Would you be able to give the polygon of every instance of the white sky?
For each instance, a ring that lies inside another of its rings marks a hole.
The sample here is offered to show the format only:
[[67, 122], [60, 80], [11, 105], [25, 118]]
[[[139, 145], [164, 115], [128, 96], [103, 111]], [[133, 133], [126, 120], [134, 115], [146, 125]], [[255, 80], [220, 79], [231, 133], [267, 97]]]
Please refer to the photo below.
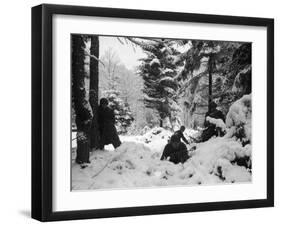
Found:
[[146, 56], [146, 55], [142, 50], [140, 47], [136, 47], [136, 45], [134, 49], [130, 43], [126, 44], [124, 41], [124, 44], [121, 44], [116, 37], [103, 36], [99, 36], [100, 46], [100, 57], [102, 57], [104, 53], [107, 49], [112, 48], [117, 55], [120, 59], [121, 63], [122, 63], [129, 69], [133, 69], [141, 63], [137, 60], [139, 59]]
[[[119, 58], [121, 62], [121, 63], [125, 65], [127, 69], [133, 69], [141, 63], [137, 60], [139, 59], [147, 56], [139, 46], [134, 45], [134, 48], [130, 42], [126, 43], [122, 37], [121, 41], [125, 43], [123, 45], [116, 37], [106, 36], [99, 36], [99, 40], [100, 44], [99, 49], [100, 47], [100, 57], [104, 56], [104, 52], [110, 48], [114, 51]], [[190, 47], [190, 44], [187, 44], [183, 46], [179, 46], [175, 45], [174, 48], [176, 48], [179, 52], [183, 52], [187, 51]]]

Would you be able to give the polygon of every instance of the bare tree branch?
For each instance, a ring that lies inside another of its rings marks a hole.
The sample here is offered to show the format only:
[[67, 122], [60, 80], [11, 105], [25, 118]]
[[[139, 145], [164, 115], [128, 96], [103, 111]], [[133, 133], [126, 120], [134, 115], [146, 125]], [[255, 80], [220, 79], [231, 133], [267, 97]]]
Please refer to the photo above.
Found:
[[85, 51], [85, 55], [95, 59], [96, 60], [100, 63], [105, 67], [105, 64], [98, 58], [94, 55], [91, 54], [87, 51]]

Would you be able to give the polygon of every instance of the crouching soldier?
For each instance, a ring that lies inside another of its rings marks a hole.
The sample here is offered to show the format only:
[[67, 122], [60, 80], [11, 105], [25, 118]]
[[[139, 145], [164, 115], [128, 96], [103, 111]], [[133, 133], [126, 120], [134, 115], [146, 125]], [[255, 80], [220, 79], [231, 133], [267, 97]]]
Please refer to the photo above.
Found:
[[205, 117], [205, 121], [204, 124], [205, 128], [202, 133], [201, 138], [201, 142], [204, 142], [208, 140], [213, 136], [221, 136], [223, 135], [223, 131], [221, 131], [221, 129], [216, 127], [216, 125], [211, 123], [207, 120], [207, 117], [210, 117], [216, 119], [221, 119], [224, 123], [225, 121], [225, 117], [223, 113], [219, 110], [217, 109], [217, 105], [215, 102], [211, 102], [210, 105], [210, 110], [206, 113]]
[[170, 141], [165, 147], [162, 155], [160, 160], [168, 160], [176, 164], [180, 163], [184, 163], [188, 158], [188, 152], [185, 144], [181, 142], [179, 138], [178, 137], [173, 135], [170, 140]]
[[117, 133], [117, 131], [115, 127], [115, 117], [113, 109], [111, 109], [108, 105], [108, 101], [105, 97], [100, 100], [100, 105], [98, 111], [98, 118], [100, 137], [100, 143], [99, 147], [102, 151], [104, 149], [104, 145], [111, 144], [116, 148], [120, 146], [121, 142]]
[[181, 126], [180, 129], [181, 130], [176, 131], [173, 135], [173, 136], [177, 136], [179, 141], [181, 141], [181, 138], [188, 146], [189, 143], [185, 137], [183, 133], [185, 130], [185, 126]]

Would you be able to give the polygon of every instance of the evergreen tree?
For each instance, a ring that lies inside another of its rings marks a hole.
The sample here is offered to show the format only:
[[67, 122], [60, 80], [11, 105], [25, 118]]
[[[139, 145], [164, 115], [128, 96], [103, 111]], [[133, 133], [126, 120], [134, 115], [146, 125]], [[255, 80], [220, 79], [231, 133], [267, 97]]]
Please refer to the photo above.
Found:
[[160, 120], [160, 127], [171, 127], [171, 123], [177, 121], [177, 116], [176, 112], [179, 111], [178, 103], [177, 102], [178, 98], [177, 91], [179, 86], [175, 78], [177, 74], [177, 66], [174, 62], [174, 57], [180, 53], [173, 47], [173, 42], [170, 40], [156, 40], [152, 39], [154, 40], [150, 40], [149, 45], [140, 45], [148, 57], [141, 59], [142, 64], [139, 68], [139, 75], [143, 78], [144, 82], [144, 86], [143, 90], [144, 96], [144, 103], [148, 108], [155, 109], [158, 113]]

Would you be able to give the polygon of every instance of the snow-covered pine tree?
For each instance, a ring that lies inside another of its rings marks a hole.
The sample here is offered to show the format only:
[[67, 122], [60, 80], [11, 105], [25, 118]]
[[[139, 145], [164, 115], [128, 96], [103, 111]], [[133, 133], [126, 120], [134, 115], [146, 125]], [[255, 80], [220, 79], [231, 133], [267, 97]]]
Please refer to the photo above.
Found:
[[140, 59], [142, 63], [139, 69], [139, 75], [143, 78], [144, 82], [144, 86], [143, 90], [144, 96], [144, 103], [148, 108], [155, 109], [158, 113], [160, 121], [160, 127], [165, 127], [172, 128], [175, 123], [179, 123], [179, 119], [177, 113], [180, 109], [177, 102], [178, 98], [177, 92], [179, 85], [175, 78], [177, 74], [177, 66], [174, 62], [174, 57], [180, 54], [173, 46], [174, 43], [170, 40], [166, 39], [153, 39], [146, 42], [146, 45], [140, 45], [146, 54], [146, 58]]
[[116, 127], [119, 134], [126, 134], [128, 130], [134, 119], [128, 103], [124, 102], [120, 97], [120, 92], [116, 90], [110, 89], [112, 90], [108, 90], [104, 91], [103, 95], [105, 95], [103, 97], [108, 99], [109, 103], [109, 107], [110, 107], [114, 110], [116, 122]]

